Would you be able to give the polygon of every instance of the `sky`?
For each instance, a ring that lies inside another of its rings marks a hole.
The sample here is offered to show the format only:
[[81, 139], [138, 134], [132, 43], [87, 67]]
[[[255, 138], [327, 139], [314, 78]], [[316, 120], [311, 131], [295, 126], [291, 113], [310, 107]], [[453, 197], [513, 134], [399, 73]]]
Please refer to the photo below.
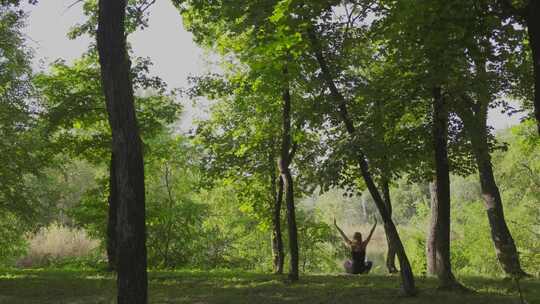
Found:
[[[138, 31], [130, 36], [129, 40], [132, 45], [136, 56], [150, 57], [154, 65], [151, 70], [153, 74], [159, 76], [168, 83], [170, 88], [188, 87], [188, 75], [201, 75], [211, 70], [207, 54], [193, 42], [192, 35], [184, 29], [181, 17], [178, 12], [169, 1], [157, 1], [150, 11], [149, 27], [143, 31]], [[70, 41], [65, 35], [72, 26], [83, 21], [84, 17], [81, 3], [69, 8], [76, 0], [45, 0], [34, 6], [26, 5], [25, 9], [29, 15], [25, 32], [30, 41], [30, 46], [35, 50], [34, 67], [37, 71], [46, 69], [49, 64], [60, 57], [69, 63], [78, 58], [87, 48], [90, 41], [89, 36]], [[194, 104], [190, 101], [181, 101], [184, 106], [184, 111], [178, 126], [178, 131], [185, 132], [193, 127], [193, 120], [207, 117], [208, 104], [204, 103]], [[509, 118], [498, 109], [490, 110], [488, 123], [497, 129], [502, 129], [517, 123], [519, 119], [518, 115]]]
[[[154, 65], [151, 70], [152, 74], [161, 77], [172, 88], [188, 87], [188, 75], [198, 75], [208, 72], [211, 66], [205, 58], [205, 52], [194, 43], [191, 34], [184, 29], [180, 14], [169, 1], [157, 1], [150, 11], [149, 27], [143, 31], [139, 31], [131, 35], [128, 39], [133, 48], [135, 56], [144, 57], [150, 57]], [[78, 58], [86, 51], [91, 41], [90, 37], [82, 37], [75, 40], [69, 40], [66, 35], [72, 26], [85, 20], [81, 4], [68, 8], [76, 0], [45, 0], [35, 6], [27, 5], [23, 8], [29, 13], [25, 33], [29, 39], [29, 46], [34, 49], [34, 70], [47, 70], [48, 66], [57, 59], [62, 58], [69, 63]], [[205, 117], [206, 106], [202, 104], [195, 106], [189, 101], [183, 100], [184, 112], [180, 120], [178, 128], [182, 131], [187, 131], [193, 126], [192, 119]]]

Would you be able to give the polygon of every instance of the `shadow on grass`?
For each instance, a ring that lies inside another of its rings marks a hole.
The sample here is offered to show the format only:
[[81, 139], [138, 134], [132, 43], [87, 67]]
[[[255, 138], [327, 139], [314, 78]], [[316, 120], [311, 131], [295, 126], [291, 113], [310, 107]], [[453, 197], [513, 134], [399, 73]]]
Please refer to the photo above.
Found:
[[[344, 275], [307, 275], [302, 277], [300, 282], [289, 284], [285, 276], [281, 276], [231, 271], [150, 271], [150, 303], [253, 303], [257, 304], [274, 303], [440, 303], [457, 303], [461, 304], [476, 303], [517, 303], [517, 293], [513, 281], [470, 277], [461, 278], [465, 285], [477, 291], [476, 295], [436, 291], [436, 280], [422, 278], [416, 279], [420, 292], [417, 297], [409, 298], [401, 296], [399, 277], [379, 275], [360, 276]], [[44, 303], [115, 303], [115, 283], [113, 275], [107, 272], [51, 270], [10, 270], [0, 273], [0, 303]], [[540, 303], [540, 280], [526, 280], [521, 283], [526, 299], [531, 303]]]

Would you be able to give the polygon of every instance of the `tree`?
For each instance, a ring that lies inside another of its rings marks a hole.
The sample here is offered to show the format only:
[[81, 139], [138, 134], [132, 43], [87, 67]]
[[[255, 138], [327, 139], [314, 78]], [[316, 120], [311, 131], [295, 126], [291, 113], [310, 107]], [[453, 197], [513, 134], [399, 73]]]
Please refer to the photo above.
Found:
[[447, 289], [461, 287], [455, 278], [451, 269], [450, 256], [450, 174], [447, 149], [448, 119], [449, 114], [447, 102], [443, 96], [440, 86], [433, 89], [433, 137], [435, 161], [435, 178], [433, 185], [432, 195], [434, 194], [431, 207], [432, 214], [429, 238], [427, 243], [434, 243], [428, 250], [428, 260], [433, 259], [435, 263], [432, 270], [436, 273], [439, 280], [439, 287]]
[[200, 180], [198, 154], [195, 146], [185, 137], [181, 135], [175, 135], [165, 130], [160, 133], [144, 140], [148, 148], [144, 156], [145, 160], [146, 213], [148, 254], [149, 266], [170, 268], [208, 265], [204, 258], [210, 250], [209, 234], [204, 225], [204, 221], [209, 219], [209, 208], [207, 202], [197, 199]]
[[[284, 184], [282, 178], [276, 176], [274, 167], [272, 171], [274, 174], [271, 176], [273, 193], [275, 194], [274, 198], [274, 202], [272, 216], [272, 245], [273, 263], [273, 267], [274, 273], [278, 274], [282, 274], [284, 265], [285, 257], [284, 253], [283, 244], [281, 225], [281, 213], [283, 198], [284, 188]], [[273, 163], [275, 163], [273, 157], [269, 160]]]
[[[109, 166], [108, 207], [106, 247], [110, 270], [116, 269], [116, 234], [117, 192], [113, 178], [114, 172], [111, 149], [111, 132], [107, 122], [105, 107], [105, 99], [101, 85], [100, 72], [97, 55], [91, 51], [70, 65], [58, 60], [52, 65], [50, 72], [36, 75], [33, 79], [33, 83], [39, 95], [43, 109], [42, 118], [49, 149], [56, 154], [68, 155], [74, 158], [83, 159], [97, 166]], [[180, 106], [173, 101], [173, 97], [166, 94], [165, 85], [159, 78], [148, 76], [148, 68], [151, 63], [147, 60], [138, 58], [132, 68], [132, 77], [135, 88], [144, 91], [144, 96], [136, 96], [136, 113], [140, 117], [141, 133], [143, 138], [150, 139], [158, 134], [177, 117]]]
[[31, 82], [32, 72], [30, 62], [32, 57], [23, 34], [24, 20], [24, 14], [3, 3], [0, 7], [0, 160], [3, 164], [0, 169], [0, 216], [3, 223], [0, 227], [0, 233], [5, 236], [0, 243], [4, 249], [1, 255], [5, 258], [11, 258], [11, 254], [18, 253], [24, 243], [24, 233], [32, 230], [42, 223], [41, 216], [48, 206], [40, 204], [39, 198], [31, 190], [31, 186], [26, 182], [31, 178], [38, 178], [48, 164], [51, 155], [46, 142], [42, 136], [43, 129], [39, 117], [40, 104], [35, 98]]
[[534, 114], [536, 121], [539, 136], [540, 134], [540, 21], [538, 17], [540, 14], [540, 2], [533, 0], [516, 1], [519, 3], [514, 5], [514, 1], [508, 0], [497, 0], [496, 3], [499, 9], [500, 10], [494, 10], [495, 14], [501, 15], [504, 22], [517, 22], [523, 25], [527, 28], [529, 40], [529, 45], [531, 53], [534, 83], [533, 86], [533, 104]]
[[114, 158], [114, 167], [116, 175], [115, 183], [118, 191], [117, 264], [118, 303], [147, 303], [147, 270], [146, 249], [144, 170], [141, 141], [135, 111], [133, 90], [130, 73], [130, 63], [126, 45], [125, 27], [124, 23], [125, 17], [126, 1], [99, 0], [97, 42], [101, 72], [102, 83], [105, 96], [109, 121], [112, 135], [112, 147]]
[[504, 61], [510, 61], [512, 57], [513, 40], [515, 33], [512, 25], [494, 23], [492, 15], [485, 16], [482, 11], [489, 10], [489, 5], [480, 6], [475, 10], [470, 10], [473, 15], [468, 17], [475, 22], [475, 26], [466, 36], [470, 41], [464, 40], [467, 52], [467, 59], [458, 81], [466, 85], [459, 84], [452, 88], [450, 94], [454, 100], [453, 109], [463, 122], [463, 126], [477, 165], [483, 199], [490, 225], [492, 238], [497, 254], [498, 260], [506, 274], [519, 277], [526, 274], [521, 268], [519, 256], [515, 243], [506, 223], [501, 195], [495, 180], [490, 152], [493, 146], [487, 123], [488, 109], [498, 104], [497, 98], [512, 91], [512, 87], [517, 86], [509, 75]]
[[[478, 166], [481, 189], [491, 229], [491, 234], [498, 258], [504, 272], [510, 275], [517, 276], [522, 276], [526, 273], [521, 269], [518, 252], [512, 236], [507, 226], [503, 209], [502, 199], [494, 177], [489, 147], [487, 132], [487, 118], [481, 118], [487, 116], [487, 104], [481, 105], [480, 103], [479, 111], [475, 111], [468, 108], [458, 110], [465, 124], [467, 132], [470, 138], [473, 150]], [[479, 105], [473, 101], [468, 100], [467, 103]]]
[[357, 152], [357, 161], [363, 178], [370, 193], [373, 198], [382, 218], [392, 244], [392, 246], [395, 250], [400, 262], [400, 271], [402, 278], [403, 290], [408, 295], [414, 295], [416, 291], [413, 274], [402, 243], [400, 239], [396, 228], [387, 210], [386, 205], [378, 189], [373, 180], [368, 163], [360, 147], [354, 144], [354, 140], [357, 135], [355, 126], [349, 116], [345, 99], [336, 86], [323, 53], [319, 40], [314, 29], [309, 29], [309, 39], [322, 72], [322, 76], [331, 93], [332, 99], [336, 102], [339, 115], [344, 125]]
[[196, 142], [204, 149], [203, 172], [207, 188], [215, 187], [217, 184], [234, 180], [234, 185], [238, 185], [239, 199], [242, 203], [242, 209], [247, 210], [264, 226], [270, 223], [271, 229], [274, 273], [282, 273], [284, 259], [283, 242], [281, 234], [281, 213], [283, 197], [283, 181], [277, 176], [278, 138], [279, 129], [277, 112], [278, 106], [269, 90], [274, 87], [256, 86], [258, 75], [245, 72], [241, 69], [232, 69], [222, 76], [213, 75], [198, 78], [191, 91], [192, 96], [204, 96], [214, 101], [211, 118], [199, 123], [196, 133]]
[[[449, 100], [452, 111], [454, 107], [463, 108], [461, 100], [464, 92], [473, 91], [472, 95], [485, 100], [508, 91], [514, 81], [504, 77], [512, 73], [505, 71], [505, 65], [498, 61], [503, 58], [512, 62], [510, 54], [514, 49], [515, 32], [511, 24], [500, 24], [489, 12], [491, 8], [488, 3], [480, 1], [473, 5], [455, 2], [435, 1], [424, 3], [425, 9], [419, 10], [417, 3], [403, 1], [391, 9], [390, 24], [396, 34], [391, 40], [402, 59], [404, 67], [411, 67], [411, 63], [417, 63], [413, 69], [427, 90], [437, 88], [441, 88], [443, 98]], [[504, 220], [502, 213], [502, 204], [486, 203], [486, 207], [498, 214], [494, 216], [489, 215], [491, 228], [494, 233], [494, 241], [502, 238], [504, 246], [499, 242], [494, 243], [499, 252], [504, 252], [503, 256], [517, 258], [517, 254]], [[484, 133], [488, 107], [470, 103], [465, 108], [481, 113], [477, 118], [483, 122], [484, 127], [475, 128], [476, 135], [486, 139], [481, 143], [464, 143], [461, 149], [470, 150], [477, 160], [478, 148], [489, 154], [488, 138], [479, 134]], [[451, 120], [450, 138], [457, 135], [466, 138], [471, 138], [470, 123], [460, 114], [461, 121], [454, 116]], [[512, 269], [517, 270], [515, 262], [509, 263], [511, 259], [501, 260], [504, 270]], [[460, 167], [461, 159], [452, 159], [449, 168]], [[476, 160], [480, 171], [488, 175], [486, 165]], [[430, 257], [437, 257], [436, 242], [429, 242], [436, 247], [430, 249]], [[419, 11], [429, 11], [420, 18], [415, 13]], [[427, 264], [437, 265], [437, 261], [432, 261]], [[440, 208], [441, 200], [434, 205]], [[448, 15], [447, 11], [454, 11], [453, 15]], [[433, 227], [440, 227], [440, 223], [436, 223]], [[466, 133], [466, 137], [460, 134]]]
[[[17, 6], [20, 5], [21, 0], [2, 0], [0, 1], [0, 5], [1, 5], [5, 7], [13, 6]], [[38, 0], [28, 0], [28, 3], [33, 4], [37, 4], [38, 2]]]
[[[309, 130], [303, 126], [305, 112], [290, 105], [302, 92], [296, 90], [302, 80], [296, 69], [294, 50], [289, 51], [291, 44], [295, 39], [279, 29], [275, 24], [260, 22], [272, 14], [273, 3], [269, 2], [261, 6], [254, 6], [246, 2], [250, 8], [245, 11], [236, 10], [238, 4], [218, 3], [208, 6], [195, 1], [186, 1], [181, 7], [186, 25], [194, 34], [197, 41], [204, 46], [224, 55], [229, 68], [236, 71], [236, 78], [248, 80], [243, 83], [239, 82], [239, 88], [234, 92], [238, 97], [238, 106], [247, 102], [240, 99], [245, 92], [264, 92], [263, 96], [259, 93], [258, 103], [248, 107], [257, 109], [250, 114], [259, 119], [247, 127], [248, 133], [254, 136], [244, 148], [248, 148], [267, 132], [273, 132], [266, 152], [259, 157], [259, 163], [265, 155], [272, 154], [275, 144], [281, 141], [282, 146], [278, 166], [281, 177], [277, 182], [278, 191], [274, 201], [278, 204], [274, 207], [273, 226], [277, 227], [280, 207], [280, 186], [283, 181], [285, 200], [288, 212], [288, 222], [291, 259], [291, 279], [296, 280], [298, 276], [298, 263], [296, 233], [296, 222], [294, 218], [294, 191], [301, 187], [294, 187], [292, 181], [293, 175], [289, 167], [293, 158], [289, 159], [292, 147], [291, 141], [299, 139], [297, 143], [302, 150], [313, 143], [309, 137]], [[275, 227], [275, 242], [278, 253], [276, 257], [276, 269], [279, 269], [279, 236]], [[286, 57], [291, 59], [287, 61], [287, 73], [283, 72], [282, 62]], [[262, 123], [270, 121], [266, 129], [258, 128]], [[281, 132], [275, 128], [279, 120], [283, 126]], [[276, 116], [277, 111], [283, 112], [283, 118], [278, 120]], [[246, 21], [241, 27], [236, 23], [241, 19]], [[243, 121], [251, 121], [250, 116], [242, 116]], [[309, 162], [313, 159], [308, 156], [301, 161]], [[284, 92], [284, 82], [287, 82], [287, 93]], [[281, 101], [289, 104], [288, 108], [281, 105]], [[240, 145], [242, 156], [247, 152]], [[278, 133], [282, 134], [281, 140], [277, 140]], [[251, 27], [257, 31], [245, 30]], [[231, 58], [234, 63], [230, 65]], [[261, 131], [253, 132], [253, 129]], [[244, 77], [239, 75], [249, 75]], [[288, 80], [284, 80], [286, 75]], [[275, 103], [280, 100], [280, 104]]]
[[291, 97], [287, 63], [283, 68], [283, 115], [282, 126], [281, 153], [278, 161], [278, 165], [285, 192], [285, 201], [287, 209], [287, 218], [289, 237], [290, 261], [290, 265], [289, 278], [293, 281], [299, 280], [299, 261], [298, 242], [294, 199], [294, 191], [293, 180], [289, 166], [294, 155], [296, 143], [291, 145]]
[[[420, 10], [417, 2], [409, 1], [393, 2], [387, 9], [387, 13], [383, 19], [382, 26], [388, 39], [388, 44], [395, 52], [394, 56], [400, 67], [414, 76], [410, 78], [420, 85], [417, 95], [428, 105], [432, 104], [433, 115], [431, 119], [435, 172], [435, 186], [432, 190], [432, 210], [431, 227], [427, 245], [428, 270], [438, 277], [441, 288], [461, 287], [452, 273], [450, 259], [450, 204], [448, 171], [460, 172], [463, 167], [467, 173], [470, 169], [469, 157], [462, 140], [460, 123], [448, 115], [448, 103], [452, 101], [447, 95], [463, 71], [462, 53], [466, 52], [468, 34], [465, 34], [469, 28], [474, 28], [474, 17], [468, 4], [443, 1], [431, 1], [423, 3]], [[449, 143], [454, 142], [453, 160], [448, 161]], [[450, 15], [448, 11], [456, 12]]]

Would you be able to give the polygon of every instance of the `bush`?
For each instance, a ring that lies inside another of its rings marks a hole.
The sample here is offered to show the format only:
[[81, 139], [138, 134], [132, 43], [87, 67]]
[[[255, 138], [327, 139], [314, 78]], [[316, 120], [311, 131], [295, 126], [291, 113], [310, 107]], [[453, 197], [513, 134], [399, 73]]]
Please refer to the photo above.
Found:
[[91, 239], [83, 229], [72, 228], [55, 223], [46, 227], [42, 228], [28, 239], [28, 249], [26, 255], [17, 261], [17, 265], [23, 267], [44, 267], [59, 264], [59, 265], [78, 260], [96, 260], [96, 252], [99, 246], [99, 240]]
[[409, 228], [404, 230], [404, 233], [402, 234], [405, 250], [413, 271], [416, 275], [420, 275], [425, 276], [427, 272], [426, 244], [426, 233], [424, 230], [416, 228]]
[[348, 250], [343, 250], [342, 241], [340, 237], [336, 233], [335, 229], [324, 222], [317, 219], [316, 213], [311, 215], [307, 214], [300, 209], [297, 209], [298, 233], [300, 257], [300, 270], [303, 272], [335, 272], [342, 271], [339, 261], [344, 260], [349, 254]]
[[27, 241], [24, 236], [25, 229], [25, 224], [14, 214], [8, 211], [0, 212], [0, 235], [2, 236], [0, 239], [0, 264], [7, 266], [12, 265], [16, 260], [19, 257], [25, 253], [27, 248]]

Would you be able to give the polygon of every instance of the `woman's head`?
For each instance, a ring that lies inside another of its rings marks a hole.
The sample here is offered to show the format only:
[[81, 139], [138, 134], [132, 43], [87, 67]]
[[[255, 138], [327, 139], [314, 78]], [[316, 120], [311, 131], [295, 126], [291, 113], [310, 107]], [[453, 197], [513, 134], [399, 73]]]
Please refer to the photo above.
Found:
[[354, 241], [360, 243], [362, 242], [362, 234], [359, 232], [355, 232], [353, 236]]

